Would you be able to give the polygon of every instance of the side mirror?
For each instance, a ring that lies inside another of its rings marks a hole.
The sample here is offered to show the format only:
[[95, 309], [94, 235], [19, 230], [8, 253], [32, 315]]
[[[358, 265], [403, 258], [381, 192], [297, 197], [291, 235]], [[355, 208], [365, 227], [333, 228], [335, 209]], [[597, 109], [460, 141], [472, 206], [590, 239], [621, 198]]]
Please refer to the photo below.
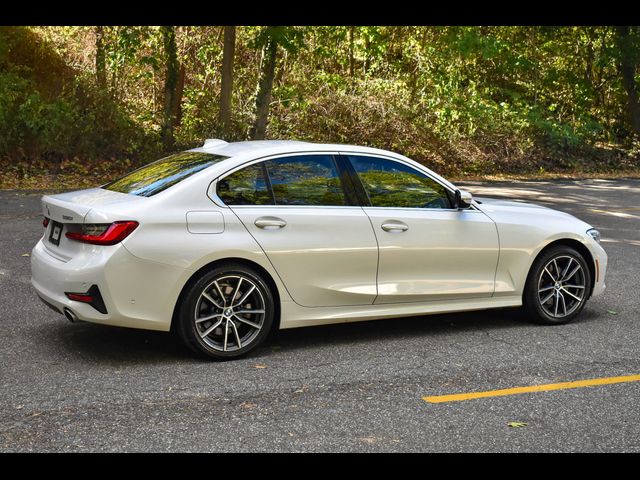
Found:
[[463, 190], [456, 190], [454, 196], [454, 203], [453, 207], [456, 209], [466, 209], [470, 207], [472, 203], [473, 199], [472, 195], [470, 192]]

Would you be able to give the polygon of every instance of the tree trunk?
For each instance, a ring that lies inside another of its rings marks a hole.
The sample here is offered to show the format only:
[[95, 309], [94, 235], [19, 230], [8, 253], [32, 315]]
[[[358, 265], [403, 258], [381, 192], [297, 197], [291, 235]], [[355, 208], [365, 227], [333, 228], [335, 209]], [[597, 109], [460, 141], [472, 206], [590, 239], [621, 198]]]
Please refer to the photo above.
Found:
[[355, 69], [354, 46], [354, 34], [355, 26], [350, 26], [349, 29], [349, 76], [354, 78]]
[[219, 121], [223, 136], [227, 137], [229, 134], [231, 120], [232, 100], [233, 72], [236, 37], [236, 26], [224, 26], [224, 42], [222, 70], [221, 89], [219, 115]]
[[255, 122], [251, 130], [250, 135], [251, 139], [256, 140], [260, 140], [265, 138], [267, 124], [268, 122], [269, 109], [277, 59], [277, 52], [278, 44], [271, 38], [265, 48], [265, 57], [262, 66], [256, 101], [256, 115]]
[[370, 56], [370, 41], [369, 34], [368, 32], [365, 38], [365, 50], [364, 71], [365, 76], [368, 72], [370, 68], [371, 59]]
[[95, 46], [96, 50], [95, 59], [95, 66], [96, 82], [100, 90], [105, 91], [107, 83], [106, 72], [105, 45], [104, 47], [104, 26], [96, 26], [94, 31], [95, 33]]
[[171, 150], [174, 146], [175, 109], [177, 88], [179, 77], [179, 66], [177, 58], [177, 50], [174, 26], [162, 26], [161, 30], [163, 38], [164, 51], [166, 62], [166, 68], [164, 94], [164, 108], [161, 134], [163, 145], [166, 150]]
[[628, 113], [631, 125], [635, 134], [640, 136], [640, 105], [637, 84], [636, 86], [635, 76], [637, 65], [637, 61], [634, 57], [630, 42], [630, 26], [616, 26], [619, 54], [618, 68], [622, 78], [622, 82], [628, 97]]
[[186, 71], [184, 64], [180, 63], [179, 70], [178, 80], [177, 82], [175, 94], [173, 98], [172, 111], [173, 116], [174, 120], [174, 126], [180, 126], [182, 118], [182, 110], [181, 106], [184, 88], [185, 81]]

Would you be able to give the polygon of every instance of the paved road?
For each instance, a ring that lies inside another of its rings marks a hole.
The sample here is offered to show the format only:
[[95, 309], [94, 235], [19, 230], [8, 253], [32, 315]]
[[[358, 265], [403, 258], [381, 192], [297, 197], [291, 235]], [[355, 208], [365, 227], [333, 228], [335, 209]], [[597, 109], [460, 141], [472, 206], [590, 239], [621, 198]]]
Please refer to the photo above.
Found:
[[[601, 229], [610, 259], [607, 294], [589, 302], [579, 322], [554, 328], [527, 324], [513, 311], [496, 311], [391, 320], [278, 332], [250, 358], [222, 364], [195, 359], [169, 334], [69, 323], [40, 303], [29, 285], [29, 252], [41, 233], [39, 195], [0, 191], [0, 451], [587, 451], [640, 451], [640, 382], [440, 404], [424, 403], [422, 396], [466, 392], [640, 373], [640, 304], [637, 291], [640, 280], [640, 180], [595, 180], [583, 181], [468, 183], [467, 188], [477, 195], [512, 197], [550, 205], [577, 215]], [[507, 422], [527, 422], [527, 427], [510, 428]]]

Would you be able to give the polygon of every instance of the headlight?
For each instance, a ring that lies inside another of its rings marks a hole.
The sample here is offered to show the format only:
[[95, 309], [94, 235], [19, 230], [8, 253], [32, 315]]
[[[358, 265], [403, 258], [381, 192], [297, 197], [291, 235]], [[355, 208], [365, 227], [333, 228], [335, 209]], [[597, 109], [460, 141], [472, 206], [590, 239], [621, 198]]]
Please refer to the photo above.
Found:
[[600, 243], [601, 241], [601, 236], [599, 231], [595, 229], [591, 229], [586, 232], [586, 233], [590, 235], [597, 243]]

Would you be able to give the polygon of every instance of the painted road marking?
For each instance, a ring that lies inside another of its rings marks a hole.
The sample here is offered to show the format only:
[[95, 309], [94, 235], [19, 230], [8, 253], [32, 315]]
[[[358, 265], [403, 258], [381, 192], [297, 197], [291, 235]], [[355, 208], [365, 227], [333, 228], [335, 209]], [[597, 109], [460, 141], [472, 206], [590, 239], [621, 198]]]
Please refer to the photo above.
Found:
[[462, 401], [491, 397], [503, 396], [527, 393], [549, 391], [567, 389], [624, 383], [640, 381], [640, 375], [630, 375], [626, 376], [611, 377], [550, 384], [528, 386], [497, 390], [434, 396], [426, 396], [422, 399], [429, 403], [438, 403]]

